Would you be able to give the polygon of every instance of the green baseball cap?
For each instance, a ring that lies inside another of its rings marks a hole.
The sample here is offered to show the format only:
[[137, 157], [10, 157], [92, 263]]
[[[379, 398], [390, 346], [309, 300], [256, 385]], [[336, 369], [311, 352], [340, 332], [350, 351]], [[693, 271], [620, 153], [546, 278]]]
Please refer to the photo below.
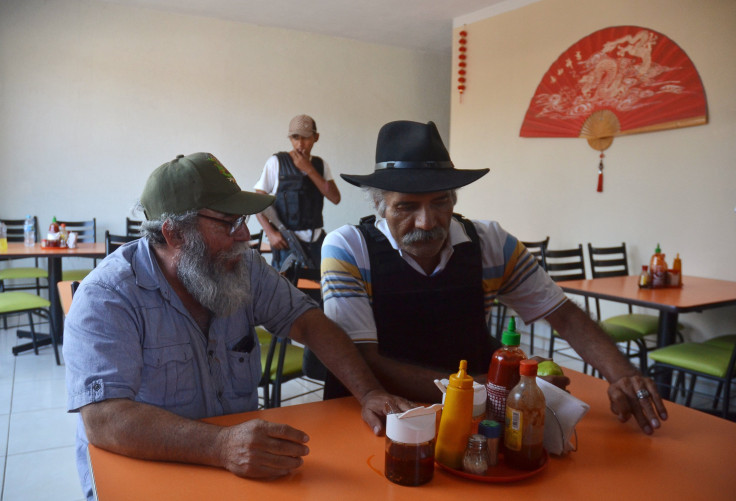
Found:
[[231, 174], [213, 154], [200, 152], [187, 155], [178, 155], [175, 159], [160, 166], [151, 174], [146, 183], [140, 200], [147, 220], [159, 219], [164, 213], [173, 214], [181, 214], [191, 210], [209, 209], [228, 214], [245, 215], [259, 213], [272, 204], [276, 198], [268, 195], [242, 191]]

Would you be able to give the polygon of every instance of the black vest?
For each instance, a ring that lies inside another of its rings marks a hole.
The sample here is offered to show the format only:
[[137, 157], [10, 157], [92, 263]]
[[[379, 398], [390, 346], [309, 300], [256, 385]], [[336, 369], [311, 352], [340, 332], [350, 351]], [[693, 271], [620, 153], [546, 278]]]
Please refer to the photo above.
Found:
[[431, 278], [418, 272], [405, 262], [383, 234], [374, 226], [375, 216], [363, 218], [358, 226], [366, 241], [371, 265], [372, 307], [377, 329], [379, 351], [382, 355], [402, 361], [443, 371], [448, 374], [457, 372], [460, 359], [468, 360], [468, 371], [472, 373], [487, 372], [491, 357], [499, 343], [489, 334], [485, 319], [482, 279], [482, 262], [479, 237], [472, 222], [455, 213], [455, 218], [462, 224], [471, 241], [456, 245], [445, 269]]
[[[281, 221], [289, 230], [306, 230], [320, 228], [324, 225], [322, 214], [324, 197], [311, 180], [300, 171], [294, 164], [288, 152], [280, 152], [275, 154], [279, 162], [279, 182], [274, 206]], [[321, 158], [313, 156], [311, 162], [318, 173], [324, 177], [324, 164]]]

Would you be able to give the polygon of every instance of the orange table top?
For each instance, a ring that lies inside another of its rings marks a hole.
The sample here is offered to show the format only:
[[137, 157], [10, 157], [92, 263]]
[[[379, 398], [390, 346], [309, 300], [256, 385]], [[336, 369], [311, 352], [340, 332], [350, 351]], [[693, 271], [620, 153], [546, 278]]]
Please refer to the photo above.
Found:
[[7, 251], [0, 251], [0, 256], [9, 257], [101, 257], [105, 257], [105, 243], [78, 243], [76, 248], [42, 247], [38, 242], [32, 247], [26, 247], [22, 242], [9, 242]]
[[578, 450], [563, 457], [552, 457], [545, 469], [531, 478], [508, 484], [478, 482], [462, 478], [436, 467], [432, 482], [420, 487], [405, 487], [393, 484], [384, 477], [384, 438], [375, 436], [360, 418], [360, 409], [355, 399], [349, 398], [213, 418], [208, 421], [226, 425], [257, 417], [296, 426], [310, 435], [310, 451], [303, 466], [287, 477], [273, 481], [259, 481], [239, 478], [225, 470], [209, 467], [132, 459], [90, 446], [90, 454], [99, 501], [140, 499], [175, 500], [219, 499], [310, 500], [354, 499], [358, 500], [413, 499], [446, 501], [450, 499], [512, 499], [619, 500], [626, 496], [641, 499], [732, 499], [736, 483], [733, 467], [736, 462], [736, 423], [667, 402], [669, 420], [652, 436], [644, 435], [633, 422], [622, 424], [610, 413], [605, 382], [567, 369], [572, 382], [569, 388], [573, 394], [590, 404], [591, 409], [577, 426]]
[[593, 297], [663, 310], [682, 312], [693, 311], [736, 304], [736, 282], [730, 281], [690, 276], [684, 276], [682, 287], [651, 289], [642, 289], [638, 287], [638, 276], [625, 276], [580, 280], [561, 281], [557, 283], [565, 292]]

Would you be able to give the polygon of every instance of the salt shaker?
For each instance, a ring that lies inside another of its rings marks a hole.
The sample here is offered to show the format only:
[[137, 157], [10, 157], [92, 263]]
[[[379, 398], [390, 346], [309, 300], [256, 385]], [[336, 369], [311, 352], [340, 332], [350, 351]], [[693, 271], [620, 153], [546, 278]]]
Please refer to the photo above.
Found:
[[469, 437], [467, 446], [463, 460], [463, 471], [476, 475], [485, 475], [488, 469], [488, 452], [486, 438], [485, 436], [478, 434], [474, 434]]

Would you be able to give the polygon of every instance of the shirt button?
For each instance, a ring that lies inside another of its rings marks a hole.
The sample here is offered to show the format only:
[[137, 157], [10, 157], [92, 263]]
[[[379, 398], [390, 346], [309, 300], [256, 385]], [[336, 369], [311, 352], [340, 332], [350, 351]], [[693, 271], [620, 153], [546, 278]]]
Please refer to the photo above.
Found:
[[208, 353], [209, 356], [214, 356], [214, 352], [213, 350], [209, 350]]
[[220, 398], [222, 397], [222, 391], [218, 391], [217, 393], [217, 397]]
[[239, 360], [239, 362], [243, 363], [245, 359], [243, 358], [245, 357], [240, 357]]
[[98, 391], [102, 388], [101, 387], [100, 383], [94, 383], [93, 388], [94, 391]]

